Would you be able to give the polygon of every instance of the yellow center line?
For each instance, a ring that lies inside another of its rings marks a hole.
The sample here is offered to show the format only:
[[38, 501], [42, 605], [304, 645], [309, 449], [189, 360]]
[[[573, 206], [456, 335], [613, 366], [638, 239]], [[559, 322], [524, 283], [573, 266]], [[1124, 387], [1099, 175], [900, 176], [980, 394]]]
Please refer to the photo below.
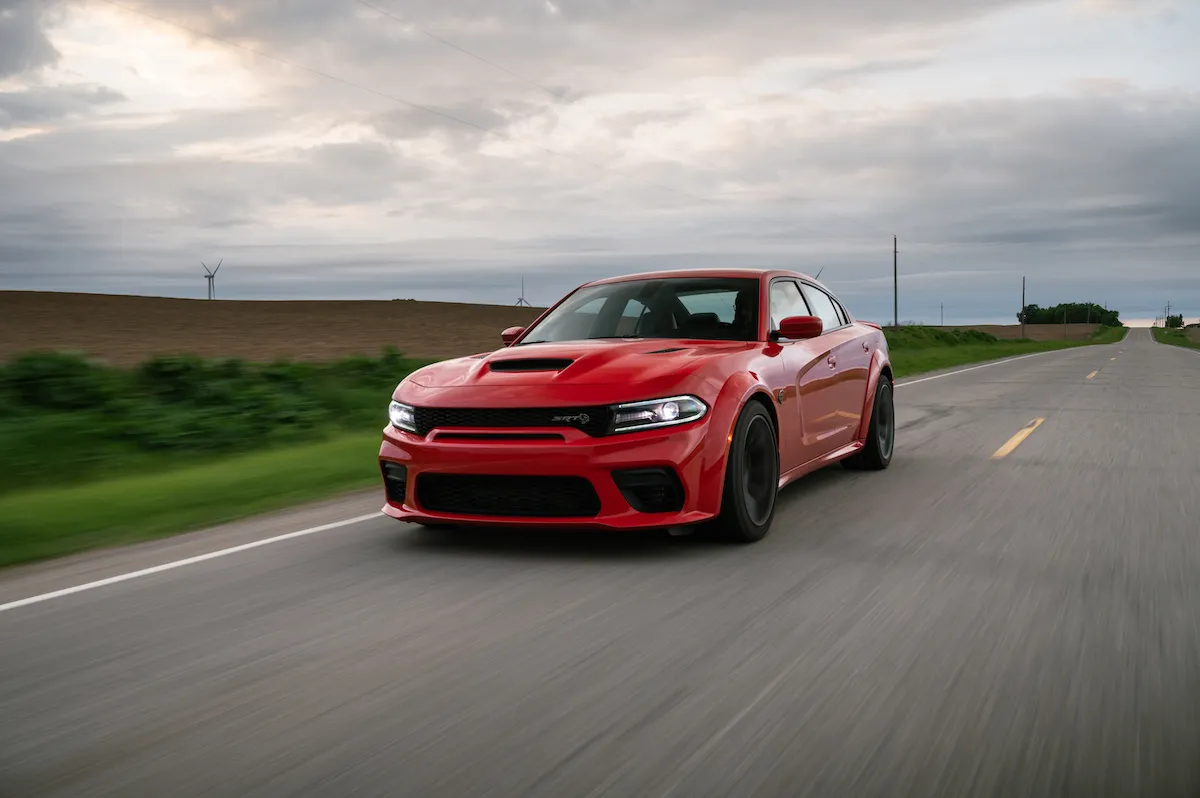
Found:
[[1018, 447], [1024, 440], [1044, 422], [1045, 418], [1036, 418], [1019, 431], [992, 455], [990, 459], [1000, 459], [1005, 457]]
[[1110, 361], [1115, 361], [1116, 359], [1115, 355], [1114, 357], [1110, 358]]
[[1096, 370], [1087, 375], [1086, 379], [1089, 380], [1093, 379], [1098, 373], [1098, 370]]

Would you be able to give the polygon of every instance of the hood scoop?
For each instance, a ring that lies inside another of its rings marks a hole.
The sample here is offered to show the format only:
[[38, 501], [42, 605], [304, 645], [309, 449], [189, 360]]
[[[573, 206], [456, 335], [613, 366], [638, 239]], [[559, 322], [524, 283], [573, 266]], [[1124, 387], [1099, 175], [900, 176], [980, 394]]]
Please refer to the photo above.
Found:
[[488, 363], [489, 370], [495, 372], [525, 373], [532, 372], [560, 371], [571, 365], [575, 360], [564, 358], [527, 358], [519, 359], [507, 359], [493, 360]]
[[645, 352], [644, 354], [666, 354], [675, 352], [684, 351], [685, 347], [672, 347]]

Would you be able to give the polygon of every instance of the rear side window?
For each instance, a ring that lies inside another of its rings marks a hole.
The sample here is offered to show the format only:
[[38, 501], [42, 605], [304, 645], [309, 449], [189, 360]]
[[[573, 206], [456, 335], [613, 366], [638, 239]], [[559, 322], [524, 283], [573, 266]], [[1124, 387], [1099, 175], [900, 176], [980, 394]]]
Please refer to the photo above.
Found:
[[844, 323], [830, 296], [823, 291], [811, 285], [803, 284], [803, 292], [814, 314], [820, 318], [826, 331], [842, 327]]

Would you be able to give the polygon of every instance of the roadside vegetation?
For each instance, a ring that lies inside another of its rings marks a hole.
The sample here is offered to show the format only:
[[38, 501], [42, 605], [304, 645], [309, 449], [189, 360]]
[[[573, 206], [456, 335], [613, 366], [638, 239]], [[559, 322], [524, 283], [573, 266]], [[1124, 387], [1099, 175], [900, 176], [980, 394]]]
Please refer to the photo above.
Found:
[[897, 379], [915, 374], [1025, 354], [1100, 344], [1120, 342], [1128, 330], [1122, 326], [1102, 326], [1087, 340], [1036, 341], [1024, 339], [1002, 340], [982, 331], [947, 328], [914, 326], [884, 329]]
[[1155, 339], [1160, 343], [1200, 350], [1200, 328], [1195, 327], [1188, 329], [1180, 327], [1153, 327], [1152, 332]]
[[[413, 360], [390, 348], [377, 357], [354, 357], [324, 364], [283, 361], [261, 363], [185, 356], [156, 358], [130, 369], [110, 367], [73, 354], [32, 352], [0, 367], [0, 559], [4, 566], [179, 533], [378, 484], [375, 458], [390, 393], [400, 379], [429, 360]], [[984, 332], [922, 327], [886, 329], [898, 377], [1019, 354], [1118, 341], [1125, 333], [1123, 327], [1105, 327], [1089, 341], [1004, 341]]]
[[423, 363], [387, 349], [380, 357], [355, 357], [324, 364], [281, 361], [265, 364], [183, 357], [155, 358], [134, 369], [116, 369], [67, 353], [30, 353], [0, 367], [0, 539], [0, 566], [183, 531], [368, 486], [378, 479], [375, 457], [391, 391], [399, 380]]

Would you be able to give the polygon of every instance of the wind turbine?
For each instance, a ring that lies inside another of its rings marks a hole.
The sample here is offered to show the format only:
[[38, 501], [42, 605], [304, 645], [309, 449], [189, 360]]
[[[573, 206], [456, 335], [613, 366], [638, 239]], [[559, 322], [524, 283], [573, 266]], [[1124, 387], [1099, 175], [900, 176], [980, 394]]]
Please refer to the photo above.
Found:
[[522, 276], [521, 281], [521, 292], [520, 296], [516, 302], [516, 306], [532, 307], [530, 303], [525, 299], [524, 292], [524, 279]]
[[223, 257], [214, 269], [210, 270], [204, 262], [201, 262], [206, 272], [205, 278], [208, 286], [208, 294], [207, 298], [211, 300], [215, 298], [215, 277], [223, 261]]

